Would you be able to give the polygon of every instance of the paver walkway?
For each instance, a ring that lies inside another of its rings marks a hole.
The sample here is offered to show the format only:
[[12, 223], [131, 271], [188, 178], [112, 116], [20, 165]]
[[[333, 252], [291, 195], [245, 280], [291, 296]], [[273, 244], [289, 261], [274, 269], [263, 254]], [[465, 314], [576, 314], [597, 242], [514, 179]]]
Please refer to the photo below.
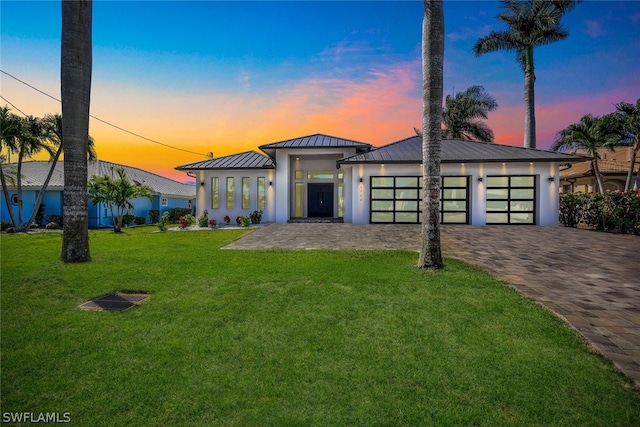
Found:
[[[479, 227], [444, 225], [441, 237], [444, 256], [459, 258], [483, 268], [500, 278], [509, 282], [524, 294], [535, 299], [564, 319], [592, 345], [640, 387], [640, 263], [637, 259], [640, 240], [637, 236], [619, 235], [560, 227], [510, 226], [493, 226]], [[369, 250], [392, 249], [418, 250], [420, 227], [416, 225], [293, 224], [272, 224], [246, 235], [225, 247], [231, 249], [264, 249], [281, 248], [304, 249]]]

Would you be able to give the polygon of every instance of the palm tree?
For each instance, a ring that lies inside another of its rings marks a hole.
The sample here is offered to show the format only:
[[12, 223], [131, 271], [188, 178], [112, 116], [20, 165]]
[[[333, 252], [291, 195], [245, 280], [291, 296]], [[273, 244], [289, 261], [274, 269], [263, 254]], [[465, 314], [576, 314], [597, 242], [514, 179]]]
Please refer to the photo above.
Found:
[[551, 148], [554, 151], [565, 149], [577, 148], [586, 151], [591, 158], [592, 168], [597, 181], [600, 194], [604, 194], [604, 188], [601, 174], [599, 170], [598, 163], [599, 158], [598, 149], [603, 148], [610, 148], [618, 142], [618, 133], [613, 120], [609, 117], [599, 117], [588, 114], [581, 118], [579, 122], [570, 125], [566, 128], [557, 133], [554, 143]]
[[92, 0], [78, 0], [76, 1], [62, 1], [61, 81], [62, 115], [62, 138], [64, 145], [65, 160], [64, 164], [63, 237], [61, 259], [65, 262], [80, 262], [90, 260], [88, 227], [87, 186], [88, 167], [87, 162], [89, 114], [92, 65]]
[[[0, 153], [5, 150], [9, 153], [18, 151], [18, 143], [23, 128], [19, 117], [9, 111], [8, 107], [0, 107]], [[15, 227], [16, 223], [15, 216], [11, 204], [7, 183], [7, 178], [4, 173], [4, 169], [2, 168], [0, 162], [0, 179], [6, 206], [12, 223]], [[2, 164], [6, 159], [3, 154]]]
[[458, 92], [452, 97], [448, 95], [446, 96], [442, 119], [444, 127], [442, 131], [443, 138], [469, 140], [492, 142], [494, 138], [493, 131], [483, 122], [479, 119], [488, 119], [488, 113], [495, 110], [498, 106], [495, 98], [485, 92], [483, 87], [475, 85], [462, 92]]
[[[627, 141], [632, 148], [632, 156], [628, 173], [625, 185], [625, 191], [628, 191], [632, 189], [631, 183], [635, 167], [636, 158], [640, 152], [640, 99], [638, 99], [635, 105], [628, 103], [622, 102], [616, 105], [617, 114], [622, 121], [623, 138]], [[635, 190], [640, 189], [640, 173], [636, 175]]]
[[424, 13], [422, 29], [423, 98], [423, 197], [421, 247], [418, 264], [419, 268], [434, 269], [441, 269], [443, 265], [440, 237], [440, 154], [442, 133], [441, 129], [443, 90], [444, 25], [443, 4], [442, 0], [424, 0]]
[[[26, 224], [31, 224], [34, 220], [40, 206], [46, 190], [54, 171], [56, 165], [63, 151], [62, 128], [62, 116], [59, 114], [49, 114], [43, 119], [44, 137], [51, 145], [51, 153], [55, 147], [55, 153], [50, 156], [50, 169], [39, 193], [33, 208], [31, 216]], [[89, 135], [88, 142], [87, 160], [95, 160], [97, 157], [93, 138]]]
[[545, 45], [562, 40], [568, 37], [568, 32], [561, 26], [560, 21], [563, 15], [572, 9], [580, 0], [502, 0], [503, 11], [496, 17], [508, 25], [507, 31], [493, 31], [488, 35], [479, 39], [474, 46], [474, 51], [477, 56], [493, 51], [504, 50], [515, 52], [517, 61], [521, 64], [525, 77], [524, 97], [525, 101], [525, 119], [524, 148], [536, 148], [536, 136], [534, 88], [535, 78], [534, 55], [534, 47]]
[[130, 200], [140, 197], [148, 197], [151, 201], [154, 194], [155, 194], [152, 188], [146, 185], [136, 185], [130, 182], [127, 177], [123, 168], [117, 168], [118, 178], [114, 179], [107, 175], [101, 177], [97, 176], [93, 176], [89, 182], [88, 189], [89, 199], [95, 204], [103, 203], [109, 207], [113, 222], [114, 232], [120, 232], [122, 227], [122, 219], [124, 214], [134, 208]]

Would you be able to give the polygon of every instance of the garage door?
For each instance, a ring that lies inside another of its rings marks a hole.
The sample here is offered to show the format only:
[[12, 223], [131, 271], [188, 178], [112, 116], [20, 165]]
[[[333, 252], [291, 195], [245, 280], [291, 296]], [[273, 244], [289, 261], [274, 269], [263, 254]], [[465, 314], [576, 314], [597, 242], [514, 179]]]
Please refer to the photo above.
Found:
[[486, 224], [535, 224], [535, 176], [487, 176], [486, 181], [487, 199]]

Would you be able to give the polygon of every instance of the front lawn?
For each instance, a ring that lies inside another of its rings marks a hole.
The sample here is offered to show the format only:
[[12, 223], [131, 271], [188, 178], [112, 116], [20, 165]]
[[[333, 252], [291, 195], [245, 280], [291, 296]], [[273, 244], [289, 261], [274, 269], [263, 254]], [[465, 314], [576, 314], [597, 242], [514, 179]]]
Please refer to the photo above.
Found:
[[[590, 353], [576, 335], [551, 314], [478, 269], [447, 258], [444, 272], [426, 273], [414, 268], [418, 255], [409, 252], [269, 251], [236, 251], [219, 249], [247, 231], [241, 230], [153, 233], [153, 228], [139, 228], [116, 234], [109, 231], [90, 232], [93, 262], [69, 266], [59, 262], [61, 234], [1, 235], [1, 401], [3, 413], [68, 413], [74, 425], [236, 425], [240, 426], [331, 425], [566, 425], [637, 426], [640, 419], [640, 397], [600, 356]], [[151, 298], [139, 307], [120, 313], [83, 311], [76, 308], [84, 300], [116, 290], [145, 290]]]

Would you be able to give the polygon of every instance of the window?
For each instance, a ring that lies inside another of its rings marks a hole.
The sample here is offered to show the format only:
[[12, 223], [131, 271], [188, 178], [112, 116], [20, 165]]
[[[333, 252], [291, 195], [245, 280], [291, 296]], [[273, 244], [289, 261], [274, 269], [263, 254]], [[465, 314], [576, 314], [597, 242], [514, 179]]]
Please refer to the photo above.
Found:
[[250, 207], [250, 178], [248, 177], [243, 177], [242, 180], [242, 209], [249, 209]]
[[257, 178], [257, 193], [258, 197], [257, 204], [257, 209], [262, 210], [266, 209], [265, 208], [265, 199], [266, 185], [266, 181], [264, 177], [261, 177]]
[[227, 177], [226, 184], [227, 182], [226, 189], [226, 208], [229, 209], [234, 209], [235, 205], [234, 201], [235, 197], [234, 190], [234, 178], [232, 177]]
[[[420, 223], [422, 208], [422, 177], [416, 176], [396, 176], [394, 177], [371, 177], [371, 203], [370, 207], [371, 215], [370, 222], [375, 223]], [[446, 176], [441, 178], [440, 208], [441, 214], [441, 223], [468, 223], [469, 213], [469, 197], [468, 186], [469, 178], [465, 176]]]
[[295, 173], [295, 179], [300, 180], [302, 180], [304, 176], [303, 170], [296, 170]]
[[338, 186], [338, 217], [342, 218], [344, 215], [344, 183], [339, 181]]
[[486, 180], [487, 190], [486, 224], [535, 224], [535, 176], [488, 176]]
[[330, 170], [310, 170], [309, 172], [308, 170], [307, 178], [311, 180], [312, 179], [334, 179], [335, 173], [334, 175], [334, 171]]
[[211, 208], [214, 209], [219, 209], [219, 178], [217, 177], [212, 177], [211, 180]]
[[165, 206], [164, 207], [168, 206], [168, 198], [163, 198], [165, 197], [161, 198], [161, 206]]
[[300, 218], [304, 216], [304, 183], [296, 182], [295, 185], [295, 217]]

